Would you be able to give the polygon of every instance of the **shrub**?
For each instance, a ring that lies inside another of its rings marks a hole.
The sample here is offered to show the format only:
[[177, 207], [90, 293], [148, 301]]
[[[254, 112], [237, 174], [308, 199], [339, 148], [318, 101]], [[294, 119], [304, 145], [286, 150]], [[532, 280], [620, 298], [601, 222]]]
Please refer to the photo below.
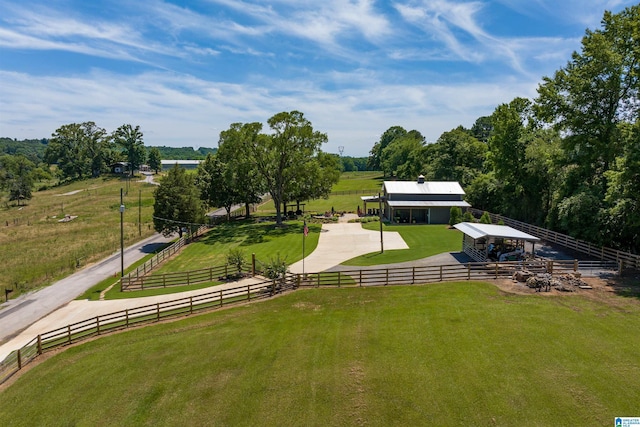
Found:
[[232, 248], [227, 255], [227, 264], [235, 268], [237, 271], [238, 276], [240, 276], [247, 265], [247, 260], [246, 260], [244, 251], [238, 248]]
[[468, 222], [476, 222], [476, 220], [472, 213], [468, 210], [467, 210], [464, 215], [463, 217], [463, 221]]
[[452, 206], [450, 209], [450, 218], [449, 225], [453, 226], [454, 225], [460, 222], [461, 222], [462, 216], [462, 211], [460, 207], [456, 206]]

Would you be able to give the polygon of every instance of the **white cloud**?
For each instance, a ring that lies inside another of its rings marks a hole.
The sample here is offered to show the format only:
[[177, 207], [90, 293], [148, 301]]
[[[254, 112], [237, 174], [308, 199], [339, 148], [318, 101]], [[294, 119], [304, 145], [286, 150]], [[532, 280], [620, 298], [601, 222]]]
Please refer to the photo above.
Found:
[[[330, 141], [323, 150], [337, 153], [337, 146], [346, 146], [345, 155], [365, 156], [372, 145], [387, 128], [396, 125], [421, 131], [430, 141], [434, 141], [444, 132], [460, 125], [471, 126], [479, 116], [490, 114], [499, 103], [508, 102], [516, 96], [534, 96], [536, 83], [501, 82], [491, 83], [444, 85], [386, 85], [370, 75], [356, 88], [325, 92], [309, 81], [272, 81], [260, 86], [216, 83], [188, 76], [161, 72], [147, 73], [129, 77], [96, 71], [81, 77], [39, 77], [18, 73], [0, 72], [0, 78], [5, 84], [0, 87], [0, 114], [3, 118], [0, 134], [36, 138], [47, 137], [61, 125], [74, 122], [93, 121], [110, 131], [125, 123], [140, 125], [147, 145], [193, 146], [217, 146], [218, 134], [234, 122], [265, 121], [278, 111], [301, 110], [318, 130], [328, 133]], [[361, 78], [361, 72], [352, 79]]]

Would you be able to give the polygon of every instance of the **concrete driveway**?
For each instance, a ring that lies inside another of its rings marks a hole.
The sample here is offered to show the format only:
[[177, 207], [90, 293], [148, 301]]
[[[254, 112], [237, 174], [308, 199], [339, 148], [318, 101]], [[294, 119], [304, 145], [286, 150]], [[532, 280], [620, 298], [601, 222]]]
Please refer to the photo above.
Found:
[[[304, 272], [319, 272], [327, 270], [357, 256], [380, 251], [381, 247], [380, 238], [380, 232], [363, 229], [360, 223], [347, 223], [351, 216], [339, 218], [343, 221], [333, 224], [323, 224], [318, 244], [314, 252], [304, 259]], [[408, 246], [398, 232], [383, 232], [384, 250], [403, 249], [408, 249]], [[289, 266], [292, 273], [303, 273], [303, 260]]]

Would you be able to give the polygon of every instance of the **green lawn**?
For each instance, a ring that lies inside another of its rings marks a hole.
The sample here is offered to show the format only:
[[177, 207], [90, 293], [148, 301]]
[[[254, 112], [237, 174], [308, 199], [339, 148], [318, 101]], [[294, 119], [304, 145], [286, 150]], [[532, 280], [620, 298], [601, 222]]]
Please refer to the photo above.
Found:
[[[263, 262], [268, 262], [270, 258], [278, 256], [286, 260], [288, 265], [302, 259], [303, 231], [303, 221], [287, 221], [283, 227], [276, 227], [274, 222], [264, 222], [256, 223], [253, 219], [222, 224], [213, 228], [200, 240], [187, 246], [178, 256], [166, 262], [157, 270], [153, 274], [193, 270], [226, 264], [226, 258], [231, 248], [238, 248], [245, 252], [246, 259], [250, 261], [252, 252], [256, 254], [256, 260]], [[317, 246], [321, 224], [313, 224], [308, 224], [309, 234], [305, 241], [305, 254], [310, 254]]]
[[640, 305], [637, 300], [616, 297], [616, 304], [596, 303], [578, 295], [554, 296], [504, 294], [490, 284], [464, 282], [422, 286], [299, 290], [275, 299], [108, 336], [65, 350], [26, 372], [0, 394], [0, 426], [61, 425], [152, 425], [156, 426], [263, 425], [373, 426], [446, 425], [612, 425], [614, 417], [637, 415], [640, 379]]
[[[358, 266], [365, 266], [404, 262], [423, 258], [447, 252], [454, 252], [461, 251], [462, 245], [462, 233], [455, 229], [449, 229], [448, 225], [393, 225], [383, 224], [383, 231], [395, 231], [400, 233], [410, 249], [402, 250], [385, 250], [384, 253], [376, 252], [360, 256], [344, 262], [343, 265]], [[378, 231], [380, 226], [380, 222], [362, 223], [363, 228]]]

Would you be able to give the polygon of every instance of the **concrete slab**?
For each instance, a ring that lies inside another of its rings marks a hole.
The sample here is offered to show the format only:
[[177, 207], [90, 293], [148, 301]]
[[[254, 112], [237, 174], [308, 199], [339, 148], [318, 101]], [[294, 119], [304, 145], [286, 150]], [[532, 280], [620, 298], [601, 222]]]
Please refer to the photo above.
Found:
[[[318, 244], [314, 252], [304, 259], [304, 272], [318, 272], [327, 270], [351, 258], [369, 253], [380, 251], [380, 232], [363, 229], [360, 223], [339, 222], [334, 224], [323, 224]], [[388, 250], [409, 248], [398, 232], [383, 232], [384, 249]], [[303, 273], [303, 262], [300, 261], [290, 266], [291, 273]]]

